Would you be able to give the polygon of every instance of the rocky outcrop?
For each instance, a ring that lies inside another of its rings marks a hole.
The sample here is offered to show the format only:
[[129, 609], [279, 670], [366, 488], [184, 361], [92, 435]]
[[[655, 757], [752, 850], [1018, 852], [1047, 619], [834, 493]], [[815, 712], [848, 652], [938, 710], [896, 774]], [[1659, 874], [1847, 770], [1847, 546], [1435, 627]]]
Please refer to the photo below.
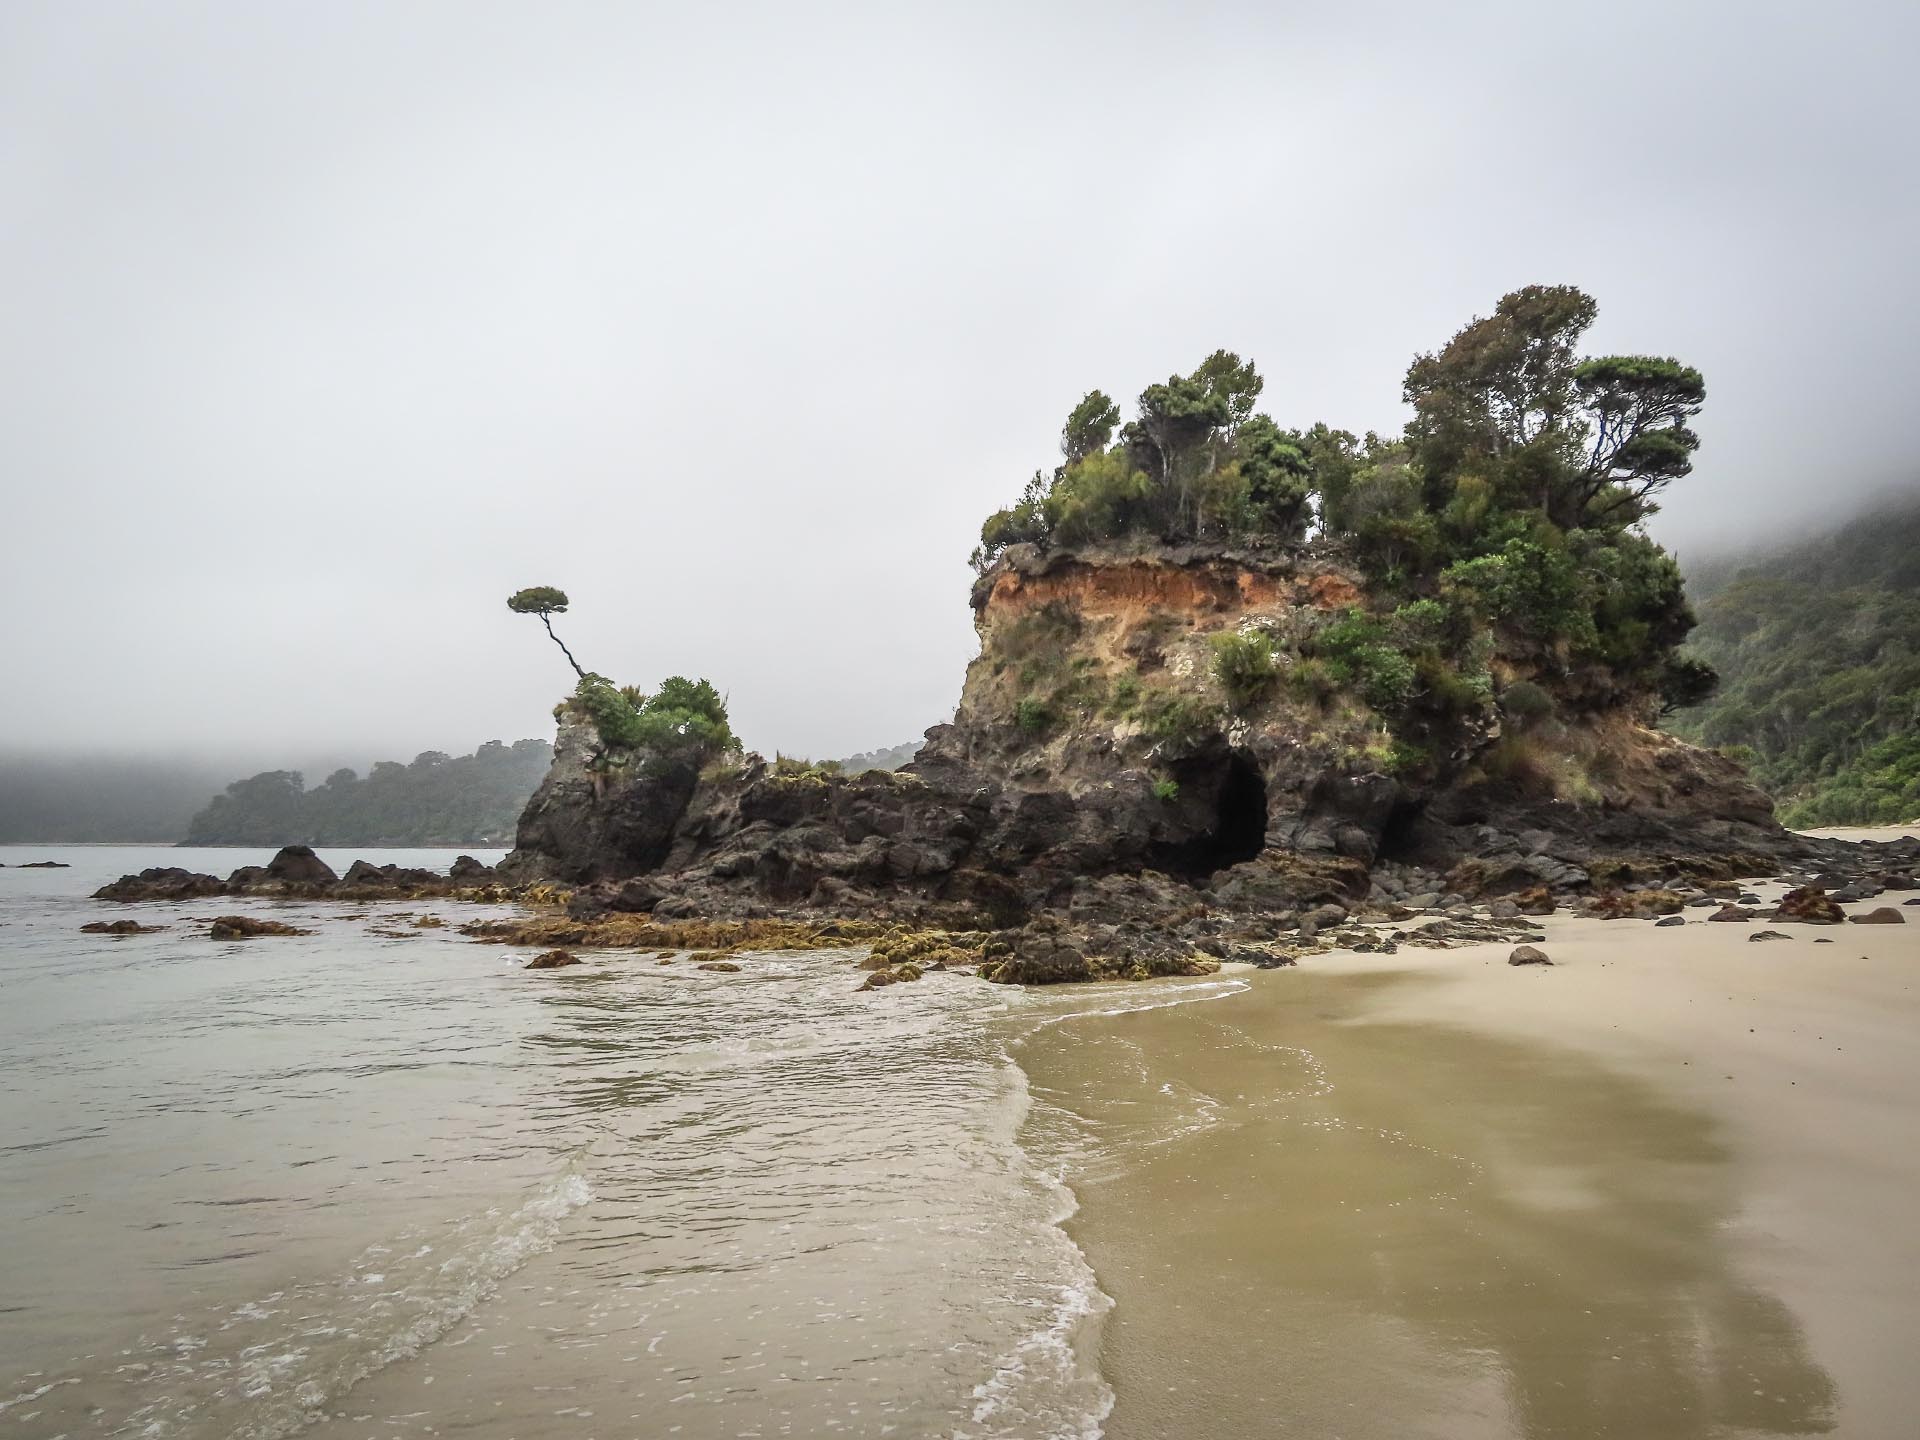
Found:
[[[1395, 746], [1384, 715], [1305, 660], [1318, 633], [1367, 596], [1360, 576], [1325, 546], [1258, 552], [1206, 546], [1071, 553], [1014, 546], [976, 583], [972, 598], [981, 643], [952, 722], [934, 727], [906, 770], [843, 776], [755, 757], [694, 769], [653, 755], [603, 753], [589, 724], [564, 712], [553, 769], [524, 813], [505, 878], [568, 885], [575, 919], [615, 912], [672, 920], [827, 915], [1004, 934], [982, 973], [1026, 982], [1174, 972], [1204, 956], [1327, 929], [1326, 906], [1432, 908], [1481, 897], [1536, 915], [1571, 897], [1595, 895], [1617, 915], [1670, 915], [1680, 902], [1648, 891], [1820, 864], [1821, 849], [1774, 824], [1769, 801], [1732, 761], [1651, 729], [1649, 700], [1508, 722], [1499, 704], [1473, 701], [1422, 719], [1416, 747]], [[1275, 670], [1253, 694], [1229, 694], [1214, 672], [1220, 637], [1259, 633], [1273, 649]], [[1488, 661], [1494, 685], [1552, 689], [1551, 657], [1514, 655]]]
[[94, 899], [124, 902], [176, 901], [222, 895], [304, 899], [372, 900], [448, 897], [488, 899], [508, 898], [494, 871], [468, 856], [459, 856], [449, 874], [356, 860], [341, 877], [305, 846], [283, 847], [265, 866], [243, 866], [224, 879], [175, 867], [151, 868], [121, 878], [94, 892]]

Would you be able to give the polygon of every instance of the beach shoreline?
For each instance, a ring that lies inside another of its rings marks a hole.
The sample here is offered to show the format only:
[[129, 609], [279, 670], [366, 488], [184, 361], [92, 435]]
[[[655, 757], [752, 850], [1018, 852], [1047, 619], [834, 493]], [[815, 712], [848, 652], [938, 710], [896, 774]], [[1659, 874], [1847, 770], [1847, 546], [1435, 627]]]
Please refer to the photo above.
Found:
[[1482, 1436], [1893, 1435], [1906, 1425], [1920, 1394], [1908, 1356], [1920, 1315], [1920, 1230], [1908, 1218], [1920, 1171], [1914, 1147], [1920, 929], [1904, 925], [1778, 925], [1786, 940], [1751, 941], [1759, 925], [1708, 923], [1696, 909], [1681, 927], [1556, 915], [1540, 921], [1552, 967], [1508, 965], [1509, 945], [1307, 957], [1296, 969], [1225, 974], [1247, 987], [1221, 1004], [1173, 1004], [1075, 1016], [1020, 1052], [1037, 1097], [1076, 1118], [1090, 1154], [1070, 1179], [1081, 1209], [1066, 1225], [1116, 1304], [1100, 1335], [1101, 1365], [1117, 1396], [1107, 1433], [1114, 1440], [1179, 1433]]

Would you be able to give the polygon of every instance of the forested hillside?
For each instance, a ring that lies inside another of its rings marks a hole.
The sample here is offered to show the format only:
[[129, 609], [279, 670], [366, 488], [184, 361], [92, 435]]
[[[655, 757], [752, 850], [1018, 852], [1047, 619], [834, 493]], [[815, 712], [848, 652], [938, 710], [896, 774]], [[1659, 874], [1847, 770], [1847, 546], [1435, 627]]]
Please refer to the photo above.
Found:
[[1780, 802], [1779, 816], [1790, 825], [1905, 822], [1920, 815], [1920, 500], [1881, 510], [1828, 535], [1763, 558], [1693, 568], [1688, 577], [1700, 621], [1688, 648], [1720, 671], [1720, 690], [1709, 702], [1678, 714], [1672, 727], [1681, 735], [1739, 752], [1755, 776]]
[[234, 783], [191, 819], [186, 838], [187, 844], [276, 846], [289, 843], [329, 845], [475, 845], [511, 843], [518, 814], [552, 762], [552, 748], [545, 740], [525, 739], [510, 745], [487, 741], [472, 755], [453, 758], [436, 751], [423, 752], [409, 764], [378, 762], [364, 779], [350, 769], [338, 769], [321, 785], [308, 791], [300, 771], [267, 771]]

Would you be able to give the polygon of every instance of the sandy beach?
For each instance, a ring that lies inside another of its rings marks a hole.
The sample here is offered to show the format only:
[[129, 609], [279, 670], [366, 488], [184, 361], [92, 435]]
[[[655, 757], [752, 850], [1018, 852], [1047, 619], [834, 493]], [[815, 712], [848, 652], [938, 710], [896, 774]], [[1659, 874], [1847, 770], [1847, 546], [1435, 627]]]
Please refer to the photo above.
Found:
[[[1086, 1149], [1073, 1186], [1082, 1208], [1069, 1225], [1116, 1304], [1098, 1344], [1117, 1396], [1109, 1436], [1710, 1436], [1910, 1434], [1920, 1387], [1910, 1354], [1920, 1322], [1920, 1145], [1920, 925], [1777, 926], [1789, 939], [1753, 943], [1754, 925], [1707, 923], [1693, 910], [1684, 927], [1555, 917], [1541, 922], [1553, 967], [1509, 967], [1507, 946], [1311, 958], [1294, 970], [1236, 975], [1212, 989], [1167, 987], [1167, 1006], [1061, 1022], [1021, 1051], [1037, 1095], [1073, 1119]], [[1892, 892], [1855, 913], [1913, 897]]]

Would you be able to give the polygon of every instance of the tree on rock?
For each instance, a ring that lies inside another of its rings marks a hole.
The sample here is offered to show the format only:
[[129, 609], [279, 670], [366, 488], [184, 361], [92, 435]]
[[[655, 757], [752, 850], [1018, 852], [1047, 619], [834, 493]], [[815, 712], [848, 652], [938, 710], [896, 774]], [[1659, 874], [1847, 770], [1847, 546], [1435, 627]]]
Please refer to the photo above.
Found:
[[587, 678], [587, 674], [553, 630], [550, 619], [554, 613], [566, 613], [569, 607], [569, 599], [564, 591], [548, 586], [537, 586], [523, 589], [510, 596], [507, 602], [510, 610], [517, 614], [531, 614], [540, 617], [548, 633], [582, 681]]

